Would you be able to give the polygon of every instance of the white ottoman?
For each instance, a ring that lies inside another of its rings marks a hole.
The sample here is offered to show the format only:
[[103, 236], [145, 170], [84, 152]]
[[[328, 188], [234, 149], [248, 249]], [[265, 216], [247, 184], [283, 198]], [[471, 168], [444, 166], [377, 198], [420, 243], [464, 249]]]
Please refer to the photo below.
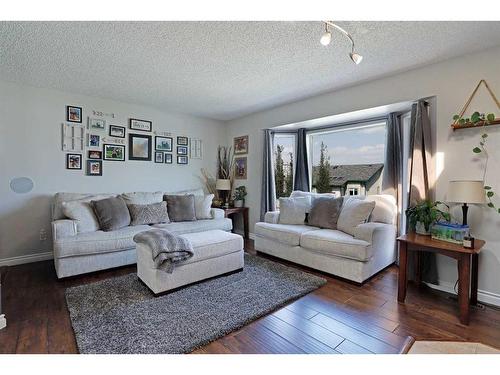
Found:
[[137, 244], [137, 272], [138, 276], [151, 290], [155, 295], [206, 279], [244, 269], [244, 261], [243, 238], [239, 235], [219, 230], [212, 230], [198, 233], [189, 233], [180, 235], [190, 241], [194, 250], [194, 256], [187, 261], [176, 264], [172, 273], [168, 273], [164, 271], [154, 268], [152, 257], [152, 253], [149, 247], [144, 244]]

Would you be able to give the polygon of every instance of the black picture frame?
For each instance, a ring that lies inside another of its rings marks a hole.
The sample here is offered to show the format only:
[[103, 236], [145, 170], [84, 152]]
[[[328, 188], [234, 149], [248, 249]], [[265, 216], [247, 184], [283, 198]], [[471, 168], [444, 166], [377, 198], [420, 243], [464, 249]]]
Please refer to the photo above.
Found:
[[[108, 131], [109, 136], [116, 138], [126, 138], [126, 127], [114, 125], [109, 125], [109, 133]], [[123, 132], [123, 136], [119, 135], [116, 135], [112, 134], [112, 130], [114, 129], [119, 129]]]
[[[70, 153], [68, 154], [66, 154], [66, 169], [71, 170], [81, 170], [82, 168], [82, 163], [83, 157], [82, 159], [82, 154]], [[72, 158], [75, 158], [79, 160], [78, 162], [78, 166], [72, 166], [73, 161]]]
[[[110, 144], [103, 144], [103, 152], [102, 157], [103, 155], [103, 160], [110, 161], [125, 161], [125, 147], [124, 145]], [[111, 158], [107, 157], [106, 152], [106, 148], [108, 147], [112, 147], [119, 148], [122, 150], [121, 153], [123, 156], [122, 158]]]
[[157, 163], [164, 163], [164, 153], [160, 151], [156, 151], [155, 153], [155, 157], [154, 162]]
[[189, 141], [188, 137], [182, 136], [177, 136], [177, 145], [180, 146], [188, 146], [189, 142]]
[[178, 155], [187, 156], [188, 154], [188, 147], [186, 146], [177, 146], [177, 153]]
[[[103, 165], [102, 160], [87, 160], [87, 176], [102, 176], [102, 169]], [[98, 164], [99, 166], [99, 173], [94, 173], [93, 174], [91, 166], [94, 164]]]
[[172, 164], [173, 162], [173, 158], [171, 153], [165, 153], [164, 158], [164, 162], [167, 164]]
[[186, 155], [180, 155], [178, 156], [177, 157], [177, 164], [186, 165], [188, 164], [188, 156]]
[[[67, 105], [66, 108], [66, 120], [67, 122], [78, 123], [82, 123], [83, 113], [82, 107], [73, 106]], [[74, 109], [78, 111], [79, 113], [79, 117], [76, 119], [72, 118], [71, 110]]]
[[[91, 160], [102, 160], [103, 152], [104, 151], [98, 150], [88, 150], [88, 154], [87, 158]], [[95, 156], [98, 154], [100, 156]]]
[[[129, 134], [129, 160], [144, 161], [151, 161], [152, 157], [152, 136], [150, 135], [135, 134], [131, 133], [133, 134]], [[140, 156], [134, 155], [134, 140], [137, 139], [145, 139], [147, 142], [147, 156]]]
[[[173, 148], [173, 139], [172, 137], [156, 136], [155, 137], [155, 150], [159, 151], [168, 152], [172, 152]], [[169, 140], [170, 144], [168, 148], [167, 149], [159, 148], [158, 147], [158, 142], [162, 140], [163, 139]]]
[[[152, 130], [152, 121], [130, 118], [129, 121], [129, 128], [132, 130], [136, 131], [151, 132]], [[136, 123], [134, 128], [134, 122], [138, 122], [143, 124], [148, 124], [146, 129], [139, 127], [138, 127]]]

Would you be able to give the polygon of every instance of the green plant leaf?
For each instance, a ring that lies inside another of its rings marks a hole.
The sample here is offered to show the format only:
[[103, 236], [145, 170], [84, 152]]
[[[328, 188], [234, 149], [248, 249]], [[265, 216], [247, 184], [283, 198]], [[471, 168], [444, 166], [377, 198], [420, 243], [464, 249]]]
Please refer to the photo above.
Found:
[[487, 197], [490, 198], [494, 195], [494, 192], [492, 191], [488, 191], [487, 193]]
[[487, 118], [487, 121], [490, 122], [494, 121], [495, 119], [495, 114], [491, 113], [489, 113], [486, 118]]
[[483, 133], [481, 137], [484, 139], [488, 137], [488, 134], [485, 133], [484, 135]]
[[498, 208], [498, 212], [500, 215], [500, 208]]
[[460, 125], [464, 125], [466, 123], [465, 119], [461, 118], [460, 120], [459, 118], [459, 123]]
[[481, 153], [482, 151], [479, 147], [475, 147], [473, 150], [474, 153]]
[[453, 116], [453, 120], [455, 121], [459, 119], [460, 117], [460, 116], [456, 114]]
[[484, 189], [487, 190], [491, 190], [491, 187], [489, 186], [484, 186]]
[[487, 205], [488, 207], [493, 208], [495, 207], [493, 203], [491, 202], [490, 201]]
[[480, 113], [478, 112], [474, 112], [471, 117], [471, 121], [474, 123], [478, 123], [476, 122], [480, 121]]

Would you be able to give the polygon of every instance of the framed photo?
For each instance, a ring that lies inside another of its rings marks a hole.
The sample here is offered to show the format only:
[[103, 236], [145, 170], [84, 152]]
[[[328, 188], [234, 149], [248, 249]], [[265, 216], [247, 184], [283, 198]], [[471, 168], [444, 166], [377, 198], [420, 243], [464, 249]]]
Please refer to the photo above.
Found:
[[87, 175], [90, 176], [102, 176], [102, 161], [98, 160], [87, 160]]
[[152, 136], [148, 135], [134, 134], [129, 134], [129, 160], [151, 161], [152, 155]]
[[71, 122], [82, 123], [82, 109], [81, 107], [71, 106], [67, 106], [66, 109], [66, 120], [67, 122]]
[[202, 159], [202, 141], [201, 139], [193, 138], [191, 139], [190, 148], [190, 157], [193, 159]]
[[109, 136], [119, 138], [125, 138], [125, 136], [126, 128], [121, 126], [114, 125], [110, 125], [109, 128]]
[[155, 152], [155, 163], [164, 163], [164, 153], [162, 152]]
[[184, 164], [184, 165], [188, 164], [188, 157], [186, 156], [177, 156], [177, 164]]
[[89, 116], [88, 123], [88, 128], [89, 130], [98, 131], [105, 131], [106, 124], [106, 120], [102, 119], [94, 118], [90, 118]]
[[92, 134], [88, 134], [88, 144], [87, 142], [88, 147], [100, 147], [100, 135]]
[[234, 171], [234, 175], [235, 179], [247, 179], [247, 157], [236, 157], [234, 160], [234, 167], [235, 165]]
[[125, 161], [125, 146], [121, 145], [109, 144], [104, 144], [103, 147], [103, 158], [104, 160], [115, 161]]
[[81, 124], [62, 123], [62, 150], [75, 153], [83, 152], [85, 140], [84, 135], [84, 128]]
[[247, 154], [249, 149], [249, 136], [247, 135], [245, 136], [235, 137], [234, 140], [234, 154]]
[[188, 146], [188, 137], [182, 136], [178, 136], [177, 139], [177, 145]]
[[155, 136], [155, 149], [159, 151], [172, 152], [173, 148], [173, 139], [170, 137]]
[[180, 155], [188, 155], [188, 147], [186, 146], [177, 146], [177, 154]]
[[81, 170], [82, 168], [82, 154], [66, 154], [66, 169], [77, 170]]
[[173, 162], [172, 154], [168, 153], [165, 153], [164, 156], [164, 162], [167, 164], [172, 164]]
[[152, 123], [153, 122], [144, 120], [136, 119], [131, 118], [129, 124], [130, 129], [133, 130], [143, 131], [147, 132], [151, 132], [152, 130]]
[[88, 159], [102, 160], [102, 151], [94, 150], [89, 150], [88, 153]]

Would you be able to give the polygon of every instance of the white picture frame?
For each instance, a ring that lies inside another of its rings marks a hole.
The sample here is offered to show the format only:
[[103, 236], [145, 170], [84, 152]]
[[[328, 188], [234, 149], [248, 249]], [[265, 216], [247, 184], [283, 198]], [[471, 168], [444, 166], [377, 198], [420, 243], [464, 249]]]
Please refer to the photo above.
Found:
[[202, 159], [202, 139], [193, 138], [191, 139], [190, 148], [190, 155], [191, 159]]
[[85, 132], [84, 128], [81, 124], [63, 123], [62, 126], [62, 150], [69, 152], [82, 152], [84, 148], [85, 139], [84, 141]]

